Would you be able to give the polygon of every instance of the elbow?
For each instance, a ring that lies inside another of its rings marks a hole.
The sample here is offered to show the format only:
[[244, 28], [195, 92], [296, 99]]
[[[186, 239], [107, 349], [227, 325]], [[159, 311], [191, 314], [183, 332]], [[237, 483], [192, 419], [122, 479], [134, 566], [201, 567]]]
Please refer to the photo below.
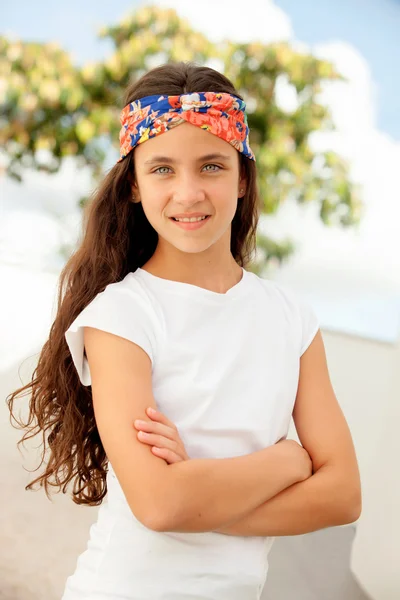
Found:
[[180, 513], [178, 500], [175, 493], [171, 494], [164, 493], [166, 494], [159, 494], [156, 502], [146, 504], [146, 509], [142, 512], [141, 517], [137, 517], [145, 527], [157, 532], [161, 532], [174, 531], [178, 524], [178, 518]]
[[173, 514], [172, 516], [165, 508], [160, 508], [160, 509], [147, 514], [145, 520], [144, 518], [142, 522], [147, 528], [157, 532], [163, 532], [174, 531], [176, 526], [176, 521]]
[[187, 510], [183, 511], [178, 503], [174, 503], [169, 510], [165, 510], [165, 506], [161, 509], [148, 516], [146, 526], [154, 531], [161, 532], [190, 532], [191, 530], [192, 514]]
[[[184, 531], [184, 527], [191, 517], [191, 504], [192, 490], [190, 486], [188, 487], [187, 479], [181, 475], [181, 469], [171, 469], [171, 467], [178, 467], [187, 463], [177, 463], [168, 467], [168, 477], [160, 478], [155, 486], [146, 493], [146, 498], [142, 498], [141, 505], [141, 518], [137, 517], [145, 527], [154, 531], [163, 532]], [[130, 507], [132, 511], [136, 515], [131, 503]]]
[[350, 524], [356, 522], [360, 518], [362, 510], [362, 496], [360, 487], [356, 487], [355, 489], [351, 488], [352, 489], [347, 488], [345, 493], [342, 496], [341, 508], [339, 516], [340, 521], [337, 525], [343, 525]]
[[329, 475], [329, 484], [326, 491], [328, 492], [330, 500], [330, 516], [331, 526], [339, 526], [353, 523], [360, 518], [362, 510], [362, 494], [360, 477], [358, 472], [350, 471], [343, 467], [336, 467], [332, 468], [329, 466], [326, 470]]
[[362, 511], [362, 503], [361, 490], [357, 489], [349, 498], [347, 511], [346, 516], [346, 524], [354, 523], [360, 518]]
[[148, 513], [145, 517], [141, 519], [142, 524], [147, 528], [153, 531], [160, 532], [167, 531], [167, 519], [165, 515], [161, 512], [154, 512]]

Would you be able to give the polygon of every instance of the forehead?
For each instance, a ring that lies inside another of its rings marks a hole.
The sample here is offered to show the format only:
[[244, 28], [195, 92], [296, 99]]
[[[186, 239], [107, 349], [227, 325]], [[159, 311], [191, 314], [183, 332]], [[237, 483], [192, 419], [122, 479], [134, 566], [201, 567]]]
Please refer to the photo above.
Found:
[[220, 159], [231, 163], [238, 159], [238, 151], [230, 144], [217, 136], [190, 123], [184, 123], [175, 127], [164, 133], [157, 135], [134, 148], [135, 160], [142, 164], [152, 159], [157, 156], [167, 156], [174, 160], [181, 162], [183, 159], [192, 160], [204, 155], [213, 154], [221, 154]]

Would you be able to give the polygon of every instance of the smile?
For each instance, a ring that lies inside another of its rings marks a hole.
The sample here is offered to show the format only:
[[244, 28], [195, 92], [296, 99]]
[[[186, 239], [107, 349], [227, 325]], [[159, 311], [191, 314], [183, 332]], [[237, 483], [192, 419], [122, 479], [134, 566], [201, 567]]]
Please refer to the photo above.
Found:
[[211, 217], [212, 216], [208, 216], [205, 218], [200, 219], [202, 220], [190, 221], [176, 221], [173, 217], [169, 219], [176, 225], [186, 230], [191, 230], [198, 229], [205, 225], [205, 224]]

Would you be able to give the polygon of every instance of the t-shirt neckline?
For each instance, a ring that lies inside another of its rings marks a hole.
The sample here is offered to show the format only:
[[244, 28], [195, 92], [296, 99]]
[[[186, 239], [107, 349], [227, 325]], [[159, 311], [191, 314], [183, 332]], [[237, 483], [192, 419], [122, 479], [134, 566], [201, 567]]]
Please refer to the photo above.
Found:
[[162, 290], [174, 292], [195, 297], [211, 298], [219, 301], [223, 301], [229, 298], [239, 297], [245, 290], [248, 277], [248, 273], [242, 266], [242, 277], [239, 282], [238, 282], [224, 293], [215, 292], [189, 283], [166, 279], [155, 275], [139, 267], [135, 272], [136, 273], [145, 280], [158, 286]]

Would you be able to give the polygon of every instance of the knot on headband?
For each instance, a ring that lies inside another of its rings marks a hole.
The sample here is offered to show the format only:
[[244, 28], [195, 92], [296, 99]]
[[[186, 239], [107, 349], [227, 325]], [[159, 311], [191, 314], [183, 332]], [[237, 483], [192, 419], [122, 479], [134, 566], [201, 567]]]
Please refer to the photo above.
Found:
[[240, 152], [249, 158], [255, 161], [255, 157], [249, 145], [249, 130], [245, 111], [246, 105], [244, 101], [237, 97], [227, 93], [205, 92], [194, 93], [171, 96], [161, 96], [155, 95], [144, 97], [128, 104], [121, 112], [120, 120], [122, 125], [119, 138], [120, 142], [120, 157], [117, 162], [122, 161], [135, 146], [163, 133], [184, 122], [188, 122], [216, 135], [229, 143]]

